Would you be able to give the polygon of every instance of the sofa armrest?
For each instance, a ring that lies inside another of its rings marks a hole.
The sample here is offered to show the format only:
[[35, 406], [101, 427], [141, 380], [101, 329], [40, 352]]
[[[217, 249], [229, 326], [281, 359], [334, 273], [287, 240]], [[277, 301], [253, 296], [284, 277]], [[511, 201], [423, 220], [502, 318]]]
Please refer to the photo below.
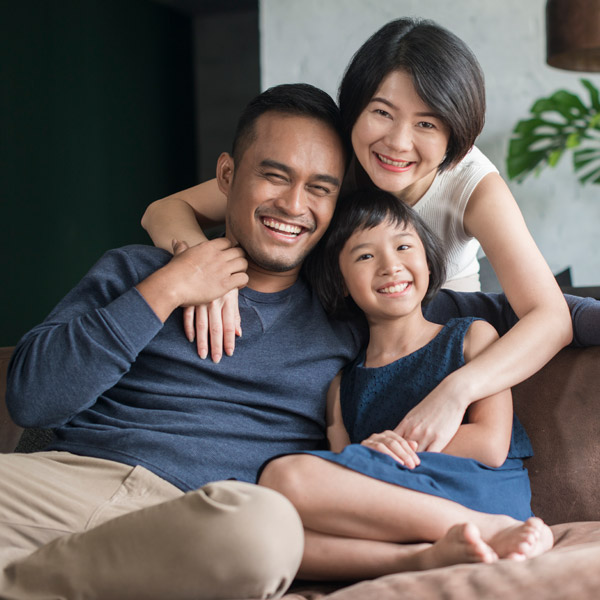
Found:
[[535, 453], [534, 457], [525, 461], [530, 476], [532, 491], [532, 508], [535, 514], [550, 524], [578, 521], [600, 520], [600, 503], [598, 499], [600, 492], [600, 347], [565, 348], [540, 371], [513, 389], [515, 411], [530, 437]]
[[0, 347], [0, 453], [5, 453], [14, 451], [21, 436], [23, 430], [13, 423], [8, 413], [5, 401], [7, 372], [10, 359], [15, 347]]

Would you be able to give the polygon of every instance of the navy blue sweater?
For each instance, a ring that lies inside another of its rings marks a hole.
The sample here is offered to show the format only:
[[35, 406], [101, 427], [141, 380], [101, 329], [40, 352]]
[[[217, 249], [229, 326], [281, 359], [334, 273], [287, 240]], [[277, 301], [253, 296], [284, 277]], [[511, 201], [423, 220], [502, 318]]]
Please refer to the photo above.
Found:
[[163, 326], [134, 286], [169, 260], [169, 253], [149, 246], [131, 246], [108, 252], [40, 325], [26, 334], [18, 344], [9, 371], [7, 403], [12, 417], [20, 426], [56, 428], [56, 440], [49, 448], [146, 467], [183, 490], [195, 489], [212, 480], [232, 478], [254, 482], [258, 469], [266, 460], [281, 453], [321, 448], [325, 437], [325, 396], [333, 376], [356, 355], [360, 344], [356, 330], [347, 324], [329, 321], [315, 295], [300, 281], [280, 293], [262, 294], [246, 288], [240, 291], [240, 308], [244, 335], [237, 340], [234, 355], [216, 363], [198, 358], [195, 345], [188, 342], [183, 334], [181, 309], [174, 312]]

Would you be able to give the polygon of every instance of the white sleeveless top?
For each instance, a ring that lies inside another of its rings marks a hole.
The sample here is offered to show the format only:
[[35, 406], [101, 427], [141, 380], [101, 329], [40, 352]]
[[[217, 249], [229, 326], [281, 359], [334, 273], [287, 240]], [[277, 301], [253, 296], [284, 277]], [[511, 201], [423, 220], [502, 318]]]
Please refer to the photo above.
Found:
[[[447, 279], [444, 286], [471, 292], [480, 289], [478, 275], [480, 266], [476, 256], [481, 245], [475, 238], [466, 234], [463, 223], [465, 209], [471, 195], [477, 185], [486, 174], [499, 172], [491, 161], [477, 148], [473, 147], [463, 160], [456, 166], [446, 171], [437, 174], [430, 187], [424, 195], [413, 207], [440, 238], [444, 244], [447, 261]], [[461, 279], [465, 280], [461, 286]]]

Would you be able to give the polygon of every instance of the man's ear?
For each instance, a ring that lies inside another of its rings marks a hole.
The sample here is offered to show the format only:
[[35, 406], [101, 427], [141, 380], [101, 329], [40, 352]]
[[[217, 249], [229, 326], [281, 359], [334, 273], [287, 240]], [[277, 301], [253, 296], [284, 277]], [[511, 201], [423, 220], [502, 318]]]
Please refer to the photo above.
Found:
[[234, 161], [232, 156], [228, 153], [224, 152], [219, 157], [217, 162], [216, 177], [220, 191], [227, 196], [233, 180], [234, 172]]

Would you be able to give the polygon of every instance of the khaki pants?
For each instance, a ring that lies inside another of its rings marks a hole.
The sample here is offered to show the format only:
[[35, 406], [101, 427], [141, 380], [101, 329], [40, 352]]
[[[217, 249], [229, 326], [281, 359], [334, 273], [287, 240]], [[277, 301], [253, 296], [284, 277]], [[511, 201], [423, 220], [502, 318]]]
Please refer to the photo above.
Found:
[[300, 563], [303, 549], [303, 532], [299, 517], [289, 502], [274, 491], [254, 485], [235, 481], [215, 482], [187, 494], [142, 467], [133, 468], [119, 463], [58, 452], [0, 455], [0, 597], [4, 600], [144, 600], [277, 598], [288, 588]]

